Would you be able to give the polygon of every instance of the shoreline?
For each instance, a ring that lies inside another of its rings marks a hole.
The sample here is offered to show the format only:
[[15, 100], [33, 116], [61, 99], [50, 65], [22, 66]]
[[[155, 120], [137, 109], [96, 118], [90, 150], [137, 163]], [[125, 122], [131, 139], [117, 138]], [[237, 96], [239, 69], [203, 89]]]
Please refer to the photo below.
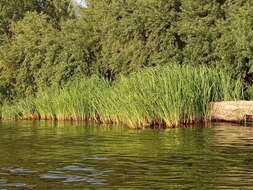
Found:
[[229, 124], [229, 123], [240, 124], [247, 124], [253, 122], [251, 121], [246, 121], [248, 120], [242, 121], [238, 121], [232, 120], [234, 121], [222, 120], [213, 119], [207, 120], [202, 120], [194, 121], [187, 123], [179, 123], [178, 125], [174, 125], [162, 124], [154, 123], [144, 124], [134, 126], [130, 126], [122, 122], [115, 122], [109, 121], [105, 122], [97, 121], [89, 119], [88, 120], [86, 119], [80, 120], [82, 119], [75, 119], [71, 118], [65, 119], [45, 118], [44, 119], [32, 118], [12, 119], [8, 119], [4, 118], [5, 119], [0, 119], [0, 121], [46, 121], [65, 122], [82, 122], [86, 124], [90, 124], [103, 125], [120, 125], [126, 127], [127, 127], [130, 129], [137, 129], [135, 130], [142, 129], [166, 129], [181, 128], [185, 128], [190, 127], [195, 125], [204, 124], [226, 123]]
[[56, 115], [48, 116], [43, 117], [37, 114], [31, 114], [20, 118], [16, 117], [4, 118], [0, 118], [0, 120], [5, 121], [33, 120], [42, 121], [77, 121], [88, 123], [92, 123], [104, 125], [104, 124], [115, 125], [122, 125], [133, 129], [158, 128], [176, 128], [185, 127], [189, 125], [192, 125], [204, 123], [215, 123], [219, 122], [236, 123], [244, 123], [253, 122], [253, 101], [248, 101], [241, 100], [237, 101], [228, 101], [214, 102], [210, 103], [210, 107], [209, 114], [205, 118], [191, 119], [181, 119], [175, 122], [171, 122], [160, 119], [141, 121], [139, 121], [132, 125], [127, 124], [121, 120], [116, 121], [111, 119], [103, 119], [99, 116], [93, 117], [77, 116], [73, 117], [71, 116], [57, 117]]
[[1, 118], [0, 121], [68, 121], [83, 122], [88, 123], [86, 124], [92, 123], [100, 125], [120, 125], [125, 126], [132, 129], [142, 129], [151, 128], [149, 129], [161, 128], [165, 129], [172, 128], [179, 128], [197, 124], [210, 122], [210, 120], [206, 120], [202, 119], [203, 120], [197, 119], [199, 120], [185, 121], [180, 121], [176, 123], [168, 123], [164, 121], [160, 121], [140, 122], [138, 124], [134, 125], [128, 125], [128, 124], [121, 121], [117, 121], [107, 120], [108, 121], [98, 119], [90, 118], [77, 117], [77, 118], [72, 117], [58, 118], [54, 117], [50, 117], [42, 118], [36, 115], [32, 115], [27, 117], [21, 118]]

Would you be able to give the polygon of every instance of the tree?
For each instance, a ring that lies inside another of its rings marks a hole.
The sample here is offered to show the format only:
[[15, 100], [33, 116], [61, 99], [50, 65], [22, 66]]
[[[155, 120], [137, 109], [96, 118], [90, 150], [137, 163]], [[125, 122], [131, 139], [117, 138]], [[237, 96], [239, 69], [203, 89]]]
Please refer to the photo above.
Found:
[[227, 1], [224, 5], [225, 15], [225, 19], [221, 20], [218, 24], [218, 30], [220, 34], [220, 37], [217, 41], [215, 51], [216, 54], [219, 59], [220, 60], [216, 62], [215, 66], [229, 71], [233, 73], [234, 77], [238, 77], [245, 78], [249, 72], [253, 71], [253, 17], [253, 2], [249, 1], [240, 0], [235, 2], [231, 1]]
[[[21, 91], [34, 92], [38, 87], [34, 85], [35, 81], [34, 76], [35, 73], [31, 73], [31, 68], [41, 67], [42, 63], [46, 60], [44, 52], [53, 44], [52, 39], [56, 42], [56, 33], [60, 31], [62, 22], [72, 18], [71, 9], [70, 4], [71, 0], [23, 0], [16, 1], [12, 0], [0, 0], [0, 92], [1, 100], [7, 97], [10, 99], [17, 95], [23, 96], [24, 95]], [[51, 39], [48, 42], [47, 39]], [[44, 87], [47, 84], [46, 81]], [[27, 87], [27, 89], [21, 89]], [[25, 15], [27, 15], [24, 20]]]
[[17, 22], [15, 21], [21, 20], [28, 11], [33, 12], [42, 13], [48, 15], [51, 20], [53, 20], [56, 25], [58, 25], [60, 20], [65, 19], [69, 17], [69, 5], [71, 1], [72, 0], [0, 0], [0, 43], [2, 43], [5, 39], [6, 41], [6, 35], [11, 38], [11, 32], [9, 31], [11, 22]]
[[12, 34], [12, 38], [8, 42], [3, 45], [0, 51], [0, 67], [2, 70], [2, 76], [3, 80], [15, 88], [20, 96], [34, 95], [39, 91], [44, 90], [50, 87], [62, 87], [67, 83], [76, 79], [91, 75], [91, 67], [94, 57], [93, 46], [94, 42], [89, 32], [90, 32], [88, 25], [81, 20], [70, 20], [62, 24], [61, 31], [59, 31], [55, 28], [53, 23], [47, 15], [35, 13], [27, 13], [23, 20], [13, 23], [10, 30]]
[[182, 0], [181, 10], [180, 17], [180, 22], [178, 22], [178, 31], [182, 46], [181, 47], [182, 52], [183, 56], [183, 64], [204, 65], [209, 65], [213, 62], [215, 62], [217, 58], [214, 53], [215, 49], [215, 42], [219, 36], [219, 33], [216, 26], [218, 22], [224, 18], [224, 13], [222, 7], [223, 3], [215, 0]]
[[167, 59], [171, 59], [177, 57], [177, 46], [176, 23], [178, 19], [178, 13], [180, 5], [180, 0], [162, 0], [157, 2], [153, 0], [145, 1], [141, 0], [137, 1], [133, 0], [125, 1], [124, 0], [118, 1], [111, 1], [99, 0], [97, 1], [88, 1], [88, 7], [86, 11], [92, 17], [91, 21], [94, 26], [94, 35], [98, 37], [100, 48], [98, 59], [96, 63], [96, 69], [99, 74], [108, 78], [115, 78], [116, 75], [120, 73], [126, 74], [135, 71], [137, 71], [144, 67], [163, 63], [164, 65]]

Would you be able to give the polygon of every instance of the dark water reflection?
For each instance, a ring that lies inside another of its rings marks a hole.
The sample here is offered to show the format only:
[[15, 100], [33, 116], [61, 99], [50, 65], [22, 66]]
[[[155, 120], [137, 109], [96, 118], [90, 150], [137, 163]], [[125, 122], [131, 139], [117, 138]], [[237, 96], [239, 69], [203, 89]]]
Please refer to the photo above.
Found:
[[21, 121], [23, 122], [0, 122], [0, 190], [32, 189], [41, 190], [47, 189], [58, 190], [70, 189], [74, 190], [101, 189], [204, 189], [253, 189], [253, 127], [248, 127], [229, 124], [217, 124], [210, 126], [181, 129], [163, 130], [147, 130], [137, 131], [115, 126], [85, 126], [81, 124]]

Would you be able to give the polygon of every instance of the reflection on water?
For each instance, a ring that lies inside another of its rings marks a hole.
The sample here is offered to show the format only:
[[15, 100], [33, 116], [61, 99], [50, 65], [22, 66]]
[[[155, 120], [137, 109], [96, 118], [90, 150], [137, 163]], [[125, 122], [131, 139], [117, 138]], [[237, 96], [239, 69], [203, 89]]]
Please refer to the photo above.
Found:
[[86, 189], [118, 189], [122, 188], [135, 189], [253, 189], [253, 128], [231, 124], [215, 124], [203, 127], [162, 130], [130, 130], [124, 127], [110, 126], [86, 126], [76, 123], [35, 122], [30, 121], [14, 122], [0, 122], [0, 190], [33, 189], [39, 190], [50, 189], [54, 190], [61, 189], [81, 190]]

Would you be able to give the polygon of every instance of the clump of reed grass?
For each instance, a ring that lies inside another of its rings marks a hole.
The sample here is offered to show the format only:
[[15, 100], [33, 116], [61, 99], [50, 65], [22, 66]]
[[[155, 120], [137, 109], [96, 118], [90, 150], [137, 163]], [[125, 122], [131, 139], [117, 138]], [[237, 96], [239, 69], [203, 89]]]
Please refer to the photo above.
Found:
[[123, 124], [133, 128], [152, 126], [174, 127], [183, 124], [190, 124], [199, 121], [207, 121], [209, 118], [209, 111], [208, 107], [210, 102], [225, 100], [235, 100], [243, 97], [242, 84], [240, 80], [233, 80], [229, 74], [219, 71], [206, 68], [205, 67], [195, 68], [188, 66], [167, 66], [163, 67], [148, 68], [128, 76], [122, 76], [116, 81], [112, 83], [97, 77], [92, 77], [88, 79], [72, 83], [72, 85], [61, 89], [54, 89], [38, 94], [36, 98], [28, 98], [13, 105], [5, 105], [2, 109], [2, 118], [30, 119], [79, 120], [91, 120], [100, 123], [106, 123]]

